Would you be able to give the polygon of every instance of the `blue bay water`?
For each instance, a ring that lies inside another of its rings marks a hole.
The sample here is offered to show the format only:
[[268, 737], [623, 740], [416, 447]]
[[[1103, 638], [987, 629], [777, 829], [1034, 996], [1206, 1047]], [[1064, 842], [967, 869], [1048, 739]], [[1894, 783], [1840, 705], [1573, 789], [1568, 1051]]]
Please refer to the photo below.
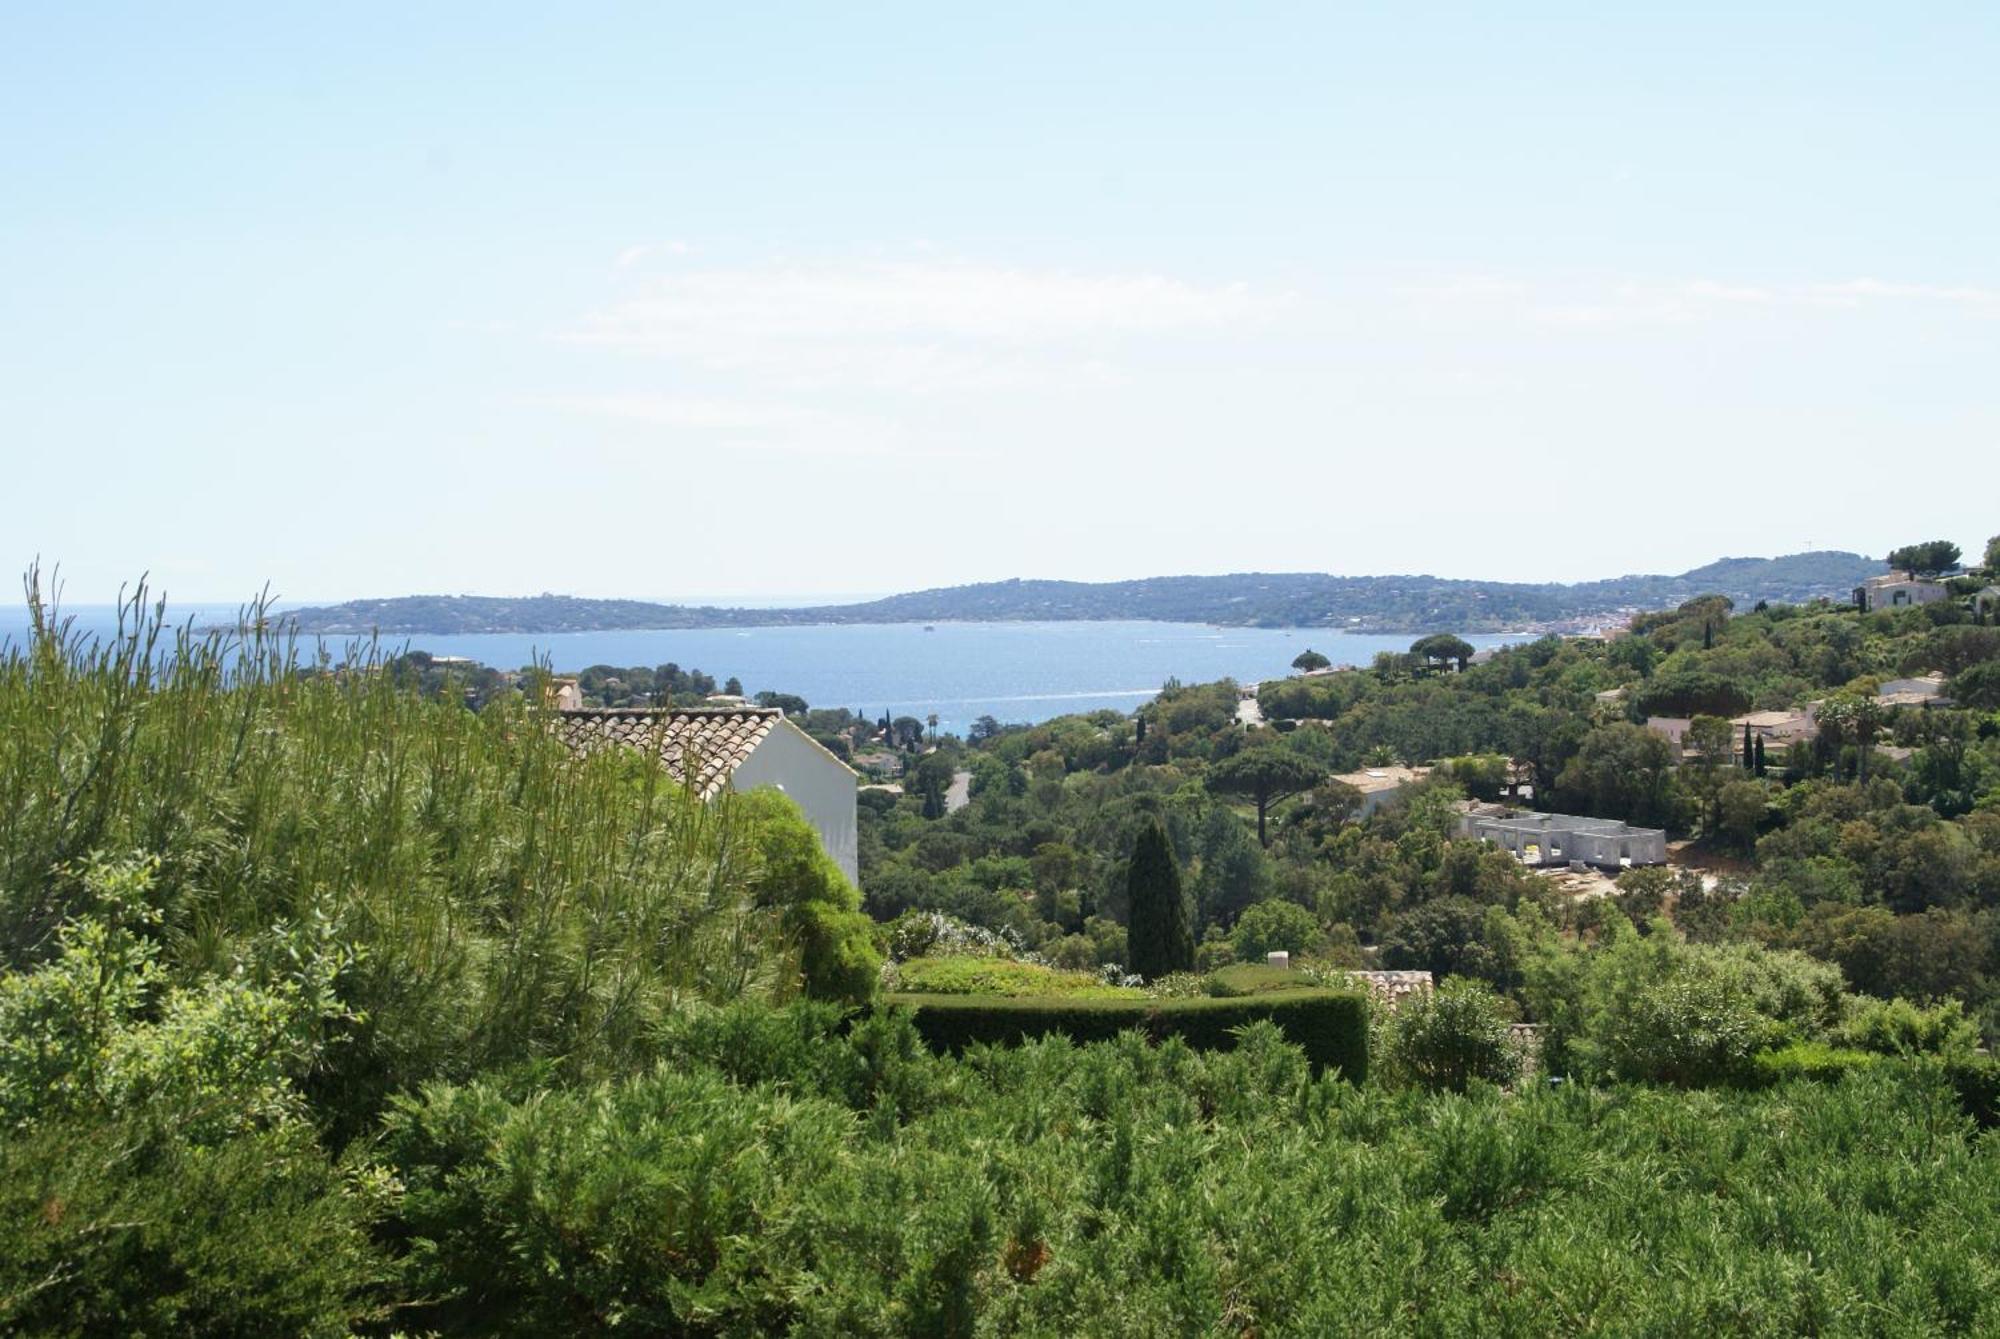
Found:
[[[1222, 628], [1197, 623], [1119, 622], [970, 623], [850, 625], [539, 634], [416, 635], [384, 639], [384, 650], [419, 649], [512, 669], [545, 659], [560, 673], [600, 664], [619, 666], [676, 664], [712, 674], [719, 682], [735, 675], [751, 694], [766, 689], [797, 694], [815, 706], [853, 708], [868, 716], [936, 714], [943, 729], [961, 733], [982, 714], [1007, 722], [1036, 722], [1059, 715], [1103, 709], [1130, 711], [1152, 697], [1169, 677], [1192, 683], [1232, 677], [1246, 682], [1283, 676], [1298, 653], [1310, 646], [1338, 663], [1366, 664], [1381, 650], [1407, 650], [1415, 635], [1352, 634], [1319, 629]], [[74, 609], [80, 629], [108, 629], [111, 612], [101, 606]], [[189, 606], [176, 612], [204, 621], [232, 619], [235, 607]], [[26, 624], [23, 613], [0, 614], [0, 639], [18, 642]], [[1467, 636], [1476, 648], [1520, 640], [1519, 634]], [[349, 642], [337, 637], [328, 641], [337, 656]]]

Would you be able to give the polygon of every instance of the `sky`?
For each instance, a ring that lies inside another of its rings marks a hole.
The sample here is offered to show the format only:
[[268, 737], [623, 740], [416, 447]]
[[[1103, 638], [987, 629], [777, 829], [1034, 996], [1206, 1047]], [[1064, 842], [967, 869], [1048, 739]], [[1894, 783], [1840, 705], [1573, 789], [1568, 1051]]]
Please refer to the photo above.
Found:
[[1972, 550], [2000, 527], [2000, 5], [1828, 3], [1804, 4], [667, 5], [7, 6], [0, 35], [0, 565], [61, 564], [72, 600], [103, 599], [143, 571], [181, 600], [233, 600], [266, 584], [292, 600], [436, 593], [787, 597], [902, 590], [1016, 576], [1090, 579], [1258, 570], [1562, 580], [1684, 569], [1721, 557], [1952, 538]]

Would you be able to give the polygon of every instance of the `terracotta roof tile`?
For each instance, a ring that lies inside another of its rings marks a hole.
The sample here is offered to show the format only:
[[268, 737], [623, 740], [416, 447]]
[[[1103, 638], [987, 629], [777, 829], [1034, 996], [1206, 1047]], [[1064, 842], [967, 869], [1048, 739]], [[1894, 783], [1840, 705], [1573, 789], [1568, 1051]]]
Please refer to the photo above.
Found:
[[693, 785], [705, 799], [713, 797], [784, 716], [779, 708], [734, 707], [710, 709], [579, 709], [554, 712], [554, 732], [579, 757], [606, 747], [623, 747], [655, 755], [677, 780]]
[[1403, 999], [1412, 995], [1430, 992], [1433, 988], [1433, 974], [1427, 970], [1358, 970], [1346, 973], [1354, 985], [1365, 988], [1377, 1002], [1393, 1007]]

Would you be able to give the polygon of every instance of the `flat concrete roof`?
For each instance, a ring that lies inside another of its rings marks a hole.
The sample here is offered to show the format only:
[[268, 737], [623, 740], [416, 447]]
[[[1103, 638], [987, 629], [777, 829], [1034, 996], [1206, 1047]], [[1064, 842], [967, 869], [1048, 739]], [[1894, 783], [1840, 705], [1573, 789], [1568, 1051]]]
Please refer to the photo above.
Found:
[[1351, 786], [1365, 794], [1394, 789], [1427, 778], [1432, 770], [1426, 767], [1388, 766], [1368, 769], [1336, 776], [1332, 779]]
[[1604, 835], [1635, 833], [1657, 833], [1663, 830], [1636, 827], [1621, 820], [1528, 811], [1517, 811], [1502, 815], [1474, 812], [1467, 815], [1481, 826], [1518, 829], [1525, 831], [1542, 832], [1558, 829], [1571, 832]]

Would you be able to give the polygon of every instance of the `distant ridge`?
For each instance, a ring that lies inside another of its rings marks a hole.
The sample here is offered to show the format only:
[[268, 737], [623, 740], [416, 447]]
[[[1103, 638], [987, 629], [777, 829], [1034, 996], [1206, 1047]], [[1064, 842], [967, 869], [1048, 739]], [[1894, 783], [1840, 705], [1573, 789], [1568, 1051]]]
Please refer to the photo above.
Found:
[[1381, 632], [1502, 631], [1589, 617], [1627, 608], [1660, 608], [1703, 594], [1722, 593], [1740, 602], [1803, 602], [1820, 597], [1842, 598], [1865, 578], [1883, 571], [1882, 561], [1847, 552], [1821, 551], [1770, 558], [1725, 558], [1677, 576], [1633, 575], [1577, 584], [1484, 582], [1413, 575], [1346, 577], [1307, 573], [1161, 577], [1102, 583], [1018, 579], [920, 591], [844, 605], [783, 609], [723, 608], [545, 594], [526, 597], [420, 595], [367, 600], [296, 610], [283, 615], [302, 633], [352, 635], [531, 633], [906, 622], [1148, 620], [1246, 626], [1332, 627]]

